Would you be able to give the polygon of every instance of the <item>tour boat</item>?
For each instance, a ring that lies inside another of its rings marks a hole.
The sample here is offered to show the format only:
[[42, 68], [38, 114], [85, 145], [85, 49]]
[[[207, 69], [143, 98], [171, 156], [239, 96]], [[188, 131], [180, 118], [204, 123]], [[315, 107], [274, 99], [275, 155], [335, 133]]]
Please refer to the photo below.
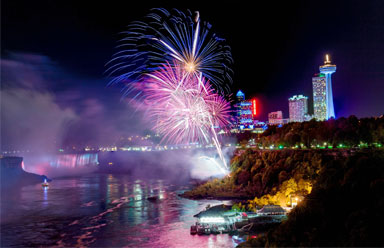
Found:
[[44, 179], [44, 183], [43, 181], [42, 186], [44, 188], [49, 186], [48, 181], [47, 183], [47, 179]]

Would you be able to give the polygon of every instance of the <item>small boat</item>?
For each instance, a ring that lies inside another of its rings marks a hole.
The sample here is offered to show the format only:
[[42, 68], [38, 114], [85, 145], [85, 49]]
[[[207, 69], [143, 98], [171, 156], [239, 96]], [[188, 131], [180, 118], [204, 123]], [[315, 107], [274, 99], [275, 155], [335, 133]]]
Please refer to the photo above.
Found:
[[49, 185], [46, 178], [45, 180], [44, 178], [44, 182], [42, 184], [43, 189], [44, 188], [49, 187]]
[[155, 202], [160, 202], [162, 199], [158, 196], [151, 196], [147, 198], [148, 201]]

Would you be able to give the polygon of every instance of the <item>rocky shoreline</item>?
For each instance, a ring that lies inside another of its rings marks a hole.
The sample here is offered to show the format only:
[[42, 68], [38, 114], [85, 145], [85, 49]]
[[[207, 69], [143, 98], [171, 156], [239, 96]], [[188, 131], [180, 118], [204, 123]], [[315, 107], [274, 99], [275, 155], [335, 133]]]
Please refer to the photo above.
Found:
[[13, 187], [22, 186], [40, 183], [44, 183], [44, 180], [51, 181], [51, 179], [49, 179], [44, 175], [39, 175], [31, 173], [24, 171], [22, 164], [24, 159], [21, 157], [0, 157], [1, 184], [1, 190], [6, 190]]

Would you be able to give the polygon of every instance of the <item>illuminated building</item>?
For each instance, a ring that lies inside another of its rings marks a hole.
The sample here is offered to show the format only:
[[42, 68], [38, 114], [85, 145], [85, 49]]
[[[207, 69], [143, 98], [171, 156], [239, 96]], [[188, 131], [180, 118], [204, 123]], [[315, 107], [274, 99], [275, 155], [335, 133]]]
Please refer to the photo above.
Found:
[[332, 65], [330, 60], [328, 54], [327, 55], [323, 65], [319, 67], [320, 73], [315, 75], [312, 79], [313, 88], [314, 110], [314, 117], [318, 120], [326, 120], [330, 118], [335, 118], [333, 99], [332, 88], [331, 76], [336, 70], [336, 65]]
[[275, 111], [277, 112], [272, 112], [268, 114], [268, 120], [269, 124], [273, 125], [278, 124], [276, 125], [283, 124], [283, 116], [282, 111]]
[[326, 119], [326, 79], [324, 74], [319, 73], [312, 77], [313, 92], [314, 108], [314, 116], [317, 120], [321, 121]]
[[237, 103], [235, 104], [236, 110], [237, 128], [242, 129], [253, 129], [254, 127], [253, 118], [253, 114], [256, 114], [256, 100], [249, 101], [245, 100], [245, 96], [243, 92], [240, 90], [236, 93]]
[[208, 234], [212, 233], [219, 232], [225, 233], [233, 230], [233, 226], [236, 222], [240, 222], [244, 220], [243, 217], [248, 218], [247, 214], [241, 212], [233, 211], [232, 206], [223, 204], [221, 205], [217, 205], [212, 207], [208, 206], [205, 210], [193, 216], [197, 218], [196, 226], [194, 225], [194, 229], [198, 228], [196, 229], [198, 234], [200, 228], [200, 234]]
[[287, 100], [289, 100], [289, 116], [290, 122], [301, 122], [305, 121], [305, 115], [307, 114], [308, 110], [307, 97], [302, 95], [295, 95]]
[[239, 90], [236, 95], [237, 101], [240, 102], [245, 100], [245, 94], [240, 90]]

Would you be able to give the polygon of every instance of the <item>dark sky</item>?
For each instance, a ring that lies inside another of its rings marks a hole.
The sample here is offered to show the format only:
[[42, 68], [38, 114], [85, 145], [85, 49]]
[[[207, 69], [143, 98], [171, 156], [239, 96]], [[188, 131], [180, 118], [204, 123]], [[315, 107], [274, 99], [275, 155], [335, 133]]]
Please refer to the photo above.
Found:
[[[144, 16], [152, 7], [158, 7], [199, 10], [201, 19], [211, 23], [216, 33], [227, 40], [232, 49], [234, 61], [234, 83], [232, 87], [234, 93], [239, 89], [243, 90], [247, 97], [259, 97], [262, 108], [260, 119], [264, 119], [269, 111], [283, 110], [284, 117], [288, 117], [288, 98], [295, 94], [305, 94], [312, 100], [311, 76], [318, 71], [318, 66], [323, 63], [325, 53], [330, 53], [333, 62], [337, 65], [337, 71], [333, 76], [333, 88], [336, 116], [356, 115], [360, 117], [375, 116], [384, 114], [384, 1], [274, 1], [254, 1], [253, 5], [245, 1], [219, 1], [215, 4], [211, 1], [201, 1], [177, 1], [173, 3], [159, 4], [159, 2], [137, 1], [35, 1], [3, 0], [1, 8], [2, 28], [1, 49], [3, 59], [11, 53], [31, 53], [46, 56], [66, 71], [84, 80], [73, 80], [77, 85], [81, 81], [88, 90], [83, 93], [100, 91], [109, 94], [103, 79], [104, 65], [111, 57], [118, 38], [118, 33], [125, 30], [127, 24]], [[78, 86], [58, 80], [51, 85], [53, 92]], [[115, 89], [113, 96], [117, 96]]]

